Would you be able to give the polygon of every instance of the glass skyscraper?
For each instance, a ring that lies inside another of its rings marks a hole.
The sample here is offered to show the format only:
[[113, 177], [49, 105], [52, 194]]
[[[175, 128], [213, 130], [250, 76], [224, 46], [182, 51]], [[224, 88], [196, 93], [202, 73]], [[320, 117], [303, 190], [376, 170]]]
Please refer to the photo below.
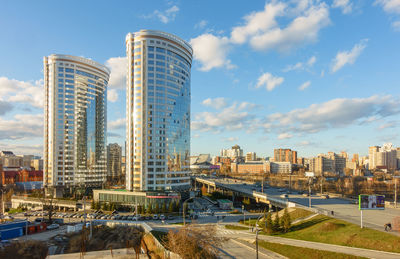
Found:
[[172, 190], [185, 189], [189, 187], [190, 149], [190, 102], [191, 98], [190, 79], [192, 56], [193, 52], [191, 47], [188, 43], [176, 36], [165, 32], [148, 30], [142, 30], [135, 33], [129, 33], [126, 37], [126, 49], [128, 64], [126, 103], [127, 108], [126, 113], [126, 189], [133, 191]]
[[45, 93], [44, 122], [44, 187], [51, 187], [59, 186], [68, 187], [82, 186], [80, 187], [101, 186], [106, 179], [107, 173], [106, 140], [106, 132], [107, 122], [106, 118], [107, 88], [110, 73], [109, 69], [102, 65], [89, 59], [66, 55], [52, 55], [44, 58], [44, 87]]

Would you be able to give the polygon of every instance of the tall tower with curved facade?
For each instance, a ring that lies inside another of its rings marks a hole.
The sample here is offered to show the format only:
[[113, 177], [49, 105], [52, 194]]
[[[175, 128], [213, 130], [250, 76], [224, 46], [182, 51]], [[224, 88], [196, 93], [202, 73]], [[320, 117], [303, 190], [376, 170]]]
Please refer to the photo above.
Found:
[[107, 173], [106, 138], [106, 131], [107, 123], [106, 116], [107, 94], [107, 87], [110, 71], [105, 66], [86, 58], [64, 55], [52, 55], [44, 58], [44, 85], [45, 95], [44, 118], [44, 186], [49, 187], [78, 187], [101, 186], [106, 179]]
[[190, 84], [192, 56], [193, 52], [191, 46], [185, 41], [174, 35], [160, 31], [142, 30], [135, 33], [129, 33], [126, 37], [126, 49], [128, 64], [127, 87], [126, 96], [127, 100], [126, 121], [126, 189], [133, 191], [170, 190], [185, 189], [189, 187], [190, 147], [190, 105], [191, 93]]

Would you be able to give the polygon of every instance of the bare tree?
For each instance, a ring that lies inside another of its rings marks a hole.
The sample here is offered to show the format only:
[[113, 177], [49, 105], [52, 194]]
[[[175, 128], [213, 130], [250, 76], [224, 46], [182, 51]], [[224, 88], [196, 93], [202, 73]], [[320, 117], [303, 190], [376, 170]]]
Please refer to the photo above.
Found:
[[179, 255], [184, 259], [194, 259], [213, 258], [217, 258], [219, 253], [219, 249], [222, 245], [227, 239], [222, 237], [217, 237], [217, 230], [215, 226], [205, 225], [197, 225], [191, 224], [183, 227], [178, 231], [174, 232], [173, 230], [170, 230], [164, 243], [165, 247], [171, 251]]

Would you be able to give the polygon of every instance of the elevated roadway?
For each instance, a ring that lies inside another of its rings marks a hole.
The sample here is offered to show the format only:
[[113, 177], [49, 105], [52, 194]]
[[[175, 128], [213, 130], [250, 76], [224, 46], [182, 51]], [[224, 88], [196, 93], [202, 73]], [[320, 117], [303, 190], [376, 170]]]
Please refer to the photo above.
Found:
[[[323, 197], [315, 195], [311, 195], [311, 200], [312, 208], [309, 207], [309, 198], [296, 193], [288, 195], [288, 198], [283, 198], [279, 197], [285, 192], [280, 192], [278, 188], [268, 186], [261, 192], [261, 187], [248, 183], [244, 183], [238, 180], [230, 179], [207, 178], [195, 177], [193, 180], [198, 183], [209, 185], [210, 187], [234, 192], [235, 195], [240, 195], [254, 199], [258, 202], [266, 203], [275, 206], [283, 208], [286, 207], [298, 207], [313, 211], [317, 213], [330, 216], [360, 225], [361, 219], [361, 214], [355, 201], [338, 197], [331, 197], [327, 199]], [[391, 222], [393, 226], [396, 220], [400, 220], [400, 209], [390, 208], [385, 208], [385, 210], [363, 210], [363, 226], [382, 231], [384, 230], [384, 224]], [[399, 232], [392, 231], [392, 233], [400, 236]]]

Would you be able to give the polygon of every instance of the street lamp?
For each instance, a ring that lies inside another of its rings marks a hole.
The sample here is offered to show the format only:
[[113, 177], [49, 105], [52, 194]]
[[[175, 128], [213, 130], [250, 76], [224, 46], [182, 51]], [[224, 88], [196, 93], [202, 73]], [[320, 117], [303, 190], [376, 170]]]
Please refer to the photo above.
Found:
[[259, 231], [258, 226], [258, 222], [263, 215], [260, 215], [257, 220], [256, 223], [256, 227], [255, 225], [256, 229], [256, 259], [260, 258], [258, 256], [258, 233]]

